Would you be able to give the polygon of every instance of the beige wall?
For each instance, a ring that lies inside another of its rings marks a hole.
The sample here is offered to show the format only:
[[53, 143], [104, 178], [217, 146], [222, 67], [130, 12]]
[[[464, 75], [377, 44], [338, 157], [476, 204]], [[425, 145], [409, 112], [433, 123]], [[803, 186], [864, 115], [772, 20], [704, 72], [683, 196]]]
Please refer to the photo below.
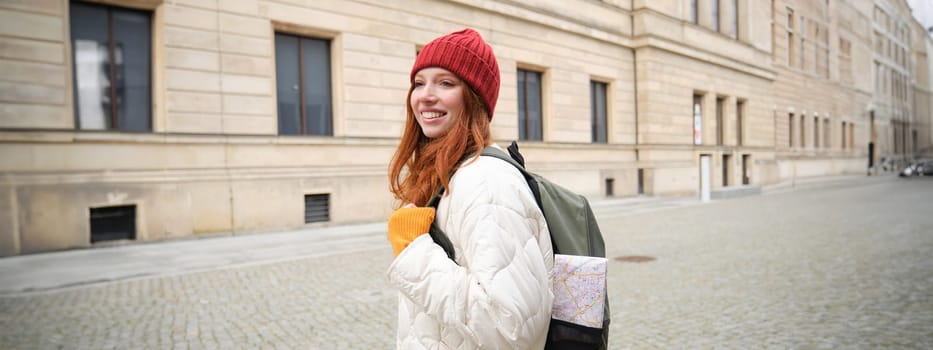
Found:
[[[209, 234], [248, 233], [303, 227], [303, 195], [330, 192], [330, 221], [316, 226], [384, 220], [393, 209], [385, 172], [402, 127], [409, 72], [417, 47], [440, 35], [469, 26], [478, 30], [495, 50], [502, 73], [502, 85], [493, 126], [493, 137], [504, 145], [518, 136], [516, 69], [533, 69], [544, 73], [544, 142], [521, 142], [530, 169], [592, 198], [637, 195], [640, 169], [646, 195], [695, 195], [699, 187], [699, 155], [711, 155], [713, 188], [722, 187], [724, 166], [730, 186], [741, 184], [743, 156], [750, 156], [748, 173], [752, 185], [767, 185], [798, 177], [864, 172], [865, 146], [870, 138], [868, 111], [875, 105], [872, 71], [872, 4], [822, 1], [793, 1], [795, 13], [815, 19], [829, 30], [829, 76], [813, 73], [824, 67], [815, 62], [809, 70], [787, 66], [785, 32], [780, 21], [788, 2], [775, 0], [776, 13], [768, 2], [739, 0], [738, 34], [733, 34], [731, 1], [720, 1], [721, 26], [713, 28], [709, 1], [700, 0], [699, 24], [689, 22], [689, 0], [437, 1], [105, 0], [99, 2], [147, 10], [152, 12], [152, 132], [75, 131], [68, 0], [0, 1], [0, 175], [0, 256], [89, 246], [89, 208], [116, 205], [137, 205], [137, 240], [158, 240]], [[276, 31], [331, 40], [334, 137], [278, 136], [274, 36]], [[589, 81], [608, 83], [609, 144], [590, 143]], [[787, 112], [807, 115], [807, 147], [787, 147]], [[704, 93], [703, 145], [693, 143], [692, 95]], [[812, 148], [812, 117], [830, 121], [829, 147]], [[850, 74], [840, 71], [839, 37], [851, 42]], [[716, 97], [724, 98], [723, 145], [716, 144]], [[924, 96], [929, 96], [929, 79], [915, 81], [916, 111], [922, 114]], [[843, 148], [841, 122], [854, 125], [853, 148]], [[736, 102], [744, 101], [743, 143], [739, 146]], [[878, 117], [879, 138], [886, 138], [888, 120]]]
[[[871, 97], [873, 82], [870, 72], [872, 68], [871, 53], [871, 7], [839, 2], [807, 1], [775, 1], [773, 65], [778, 72], [776, 82], [769, 88], [774, 98], [776, 160], [780, 179], [846, 173], [863, 173], [867, 164], [867, 144], [870, 127], [868, 112], [872, 105]], [[791, 30], [793, 41], [789, 41], [788, 26], [788, 9], [793, 11], [793, 22]], [[848, 54], [841, 51], [840, 41], [848, 42]], [[790, 125], [792, 113], [794, 126]]]
[[[931, 140], [931, 122], [933, 120], [933, 92], [930, 88], [931, 76], [931, 64], [930, 55], [933, 51], [933, 39], [928, 35], [923, 35], [926, 31], [920, 23], [914, 22], [911, 26], [912, 31], [911, 44], [913, 51], [912, 81], [911, 88], [912, 92], [913, 124], [912, 132], [916, 131], [916, 149], [911, 150], [919, 154], [925, 151], [933, 153], [933, 140]], [[913, 142], [913, 134], [910, 141]]]
[[70, 105], [71, 101], [70, 89], [70, 73], [66, 51], [67, 23], [65, 19], [67, 8], [65, 1], [47, 1], [25, 2], [3, 1], [4, 10], [0, 10], [0, 69], [3, 73], [0, 79], [0, 125], [6, 128], [69, 128], [73, 127]]

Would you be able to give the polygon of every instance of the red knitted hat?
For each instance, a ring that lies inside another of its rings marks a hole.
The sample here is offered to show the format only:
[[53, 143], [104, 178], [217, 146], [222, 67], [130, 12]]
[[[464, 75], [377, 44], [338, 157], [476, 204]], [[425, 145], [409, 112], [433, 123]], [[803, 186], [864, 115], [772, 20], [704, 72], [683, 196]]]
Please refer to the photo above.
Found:
[[492, 119], [498, 96], [500, 85], [500, 74], [497, 62], [491, 47], [482, 39], [479, 33], [474, 30], [468, 28], [463, 30], [445, 35], [435, 39], [426, 45], [419, 53], [412, 68], [410, 79], [412, 83], [417, 72], [424, 68], [437, 67], [443, 68], [455, 74], [467, 83], [481, 98], [486, 105], [489, 119]]

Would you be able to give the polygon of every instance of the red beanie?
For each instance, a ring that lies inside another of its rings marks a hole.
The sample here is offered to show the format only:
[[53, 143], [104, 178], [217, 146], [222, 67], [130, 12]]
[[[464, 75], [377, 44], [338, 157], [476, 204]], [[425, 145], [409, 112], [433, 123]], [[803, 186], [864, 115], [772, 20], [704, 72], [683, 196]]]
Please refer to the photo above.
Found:
[[486, 105], [489, 119], [492, 119], [498, 96], [500, 85], [500, 74], [497, 62], [491, 47], [482, 39], [479, 33], [468, 28], [463, 30], [439, 37], [427, 44], [419, 53], [412, 68], [410, 78], [412, 83], [417, 72], [427, 67], [440, 67], [452, 72], [466, 82], [469, 87], [478, 94]]

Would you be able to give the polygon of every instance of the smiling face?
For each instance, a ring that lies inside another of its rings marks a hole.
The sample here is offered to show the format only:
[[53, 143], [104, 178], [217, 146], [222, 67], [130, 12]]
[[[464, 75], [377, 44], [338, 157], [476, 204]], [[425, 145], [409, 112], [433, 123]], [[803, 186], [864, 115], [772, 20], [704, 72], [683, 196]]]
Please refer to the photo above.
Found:
[[410, 105], [416, 119], [421, 128], [423, 134], [429, 138], [437, 138], [446, 134], [461, 116], [464, 105], [464, 89], [468, 89], [463, 81], [446, 69], [435, 67], [430, 67], [420, 70], [414, 77], [410, 101]]

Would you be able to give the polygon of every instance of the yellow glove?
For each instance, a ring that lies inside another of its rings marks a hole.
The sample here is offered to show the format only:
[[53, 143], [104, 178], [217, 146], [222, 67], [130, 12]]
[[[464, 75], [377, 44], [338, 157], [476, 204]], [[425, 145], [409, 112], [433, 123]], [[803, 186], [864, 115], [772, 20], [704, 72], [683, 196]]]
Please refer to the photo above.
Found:
[[392, 245], [396, 257], [408, 246], [408, 244], [419, 236], [428, 232], [435, 215], [435, 209], [430, 207], [404, 207], [395, 211], [389, 219], [388, 224], [388, 239]]

